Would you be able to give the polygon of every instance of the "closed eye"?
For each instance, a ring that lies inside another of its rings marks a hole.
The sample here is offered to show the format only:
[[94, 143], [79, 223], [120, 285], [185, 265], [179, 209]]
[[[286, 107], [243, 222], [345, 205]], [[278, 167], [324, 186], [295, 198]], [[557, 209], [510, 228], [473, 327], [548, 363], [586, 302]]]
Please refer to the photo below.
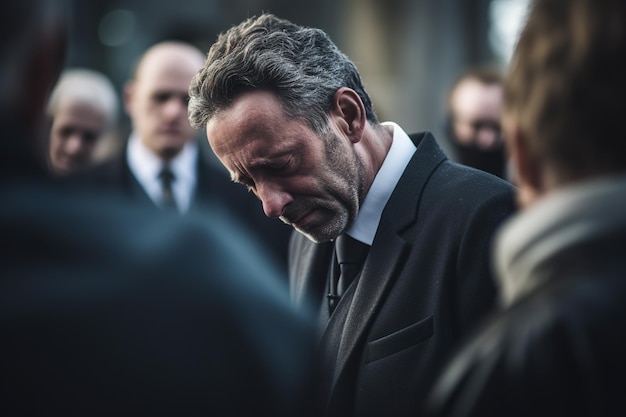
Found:
[[246, 187], [249, 192], [255, 192], [256, 187], [255, 183], [251, 178], [245, 177], [239, 177], [238, 179], [233, 181], [234, 182], [238, 184], [240, 184]]
[[277, 175], [285, 175], [289, 173], [292, 166], [292, 159], [290, 156], [287, 160], [279, 161], [277, 163], [271, 164], [266, 165], [264, 168], [272, 174]]

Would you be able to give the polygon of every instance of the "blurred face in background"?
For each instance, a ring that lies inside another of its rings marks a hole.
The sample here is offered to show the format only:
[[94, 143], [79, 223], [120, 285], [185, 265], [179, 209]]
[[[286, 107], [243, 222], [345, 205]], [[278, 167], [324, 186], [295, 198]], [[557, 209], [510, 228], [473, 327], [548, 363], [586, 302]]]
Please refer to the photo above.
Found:
[[97, 142], [108, 126], [108, 118], [105, 110], [86, 102], [67, 99], [59, 102], [54, 114], [52, 124], [50, 136], [50, 163], [54, 171], [61, 174], [66, 174], [86, 166], [91, 162]]
[[450, 108], [452, 115], [452, 126], [454, 139], [463, 145], [472, 146], [485, 150], [502, 145], [502, 139], [500, 123], [503, 100], [503, 90], [500, 84], [485, 84], [475, 79], [466, 79], [457, 86], [450, 99]]
[[189, 125], [187, 107], [189, 85], [193, 76], [204, 66], [204, 57], [200, 51], [188, 45], [170, 42], [156, 45], [147, 51], [137, 67], [134, 79], [125, 88], [125, 107], [131, 119], [133, 129], [145, 146], [163, 159], [169, 159], [176, 155], [195, 134], [195, 130]]

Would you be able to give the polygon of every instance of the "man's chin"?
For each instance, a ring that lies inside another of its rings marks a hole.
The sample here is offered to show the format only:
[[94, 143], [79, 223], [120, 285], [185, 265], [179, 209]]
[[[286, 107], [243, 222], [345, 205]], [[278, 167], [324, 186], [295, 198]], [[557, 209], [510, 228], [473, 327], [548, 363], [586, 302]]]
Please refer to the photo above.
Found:
[[301, 229], [292, 225], [296, 231], [302, 234], [310, 240], [316, 243], [321, 243], [331, 241], [335, 239], [339, 235], [342, 233], [344, 228], [339, 229], [327, 227], [323, 228], [318, 228], [306, 230]]
[[164, 159], [170, 159], [174, 157], [181, 151], [184, 146], [184, 142], [183, 144], [170, 145], [164, 146], [159, 149], [159, 155]]
[[347, 229], [350, 222], [349, 217], [346, 211], [336, 208], [317, 206], [317, 208], [310, 211], [306, 214], [301, 216], [293, 216], [299, 218], [295, 222], [291, 222], [286, 218], [281, 215], [280, 220], [292, 226], [297, 231], [305, 236], [310, 240], [316, 243], [320, 243], [333, 240]]
[[318, 236], [310, 234], [310, 233], [300, 230], [296, 228], [296, 232], [297, 231], [302, 234], [311, 241], [315, 243], [321, 243], [326, 242], [331, 240], [332, 239], [321, 240]]

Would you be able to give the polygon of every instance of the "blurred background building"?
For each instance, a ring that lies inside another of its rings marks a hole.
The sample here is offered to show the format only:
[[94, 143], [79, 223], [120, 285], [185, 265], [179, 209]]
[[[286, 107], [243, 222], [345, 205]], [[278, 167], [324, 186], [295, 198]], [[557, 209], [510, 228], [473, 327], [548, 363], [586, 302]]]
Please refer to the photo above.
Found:
[[[468, 67], [487, 63], [506, 67], [528, 0], [125, 0], [70, 0], [72, 11], [67, 65], [91, 68], [107, 74], [121, 91], [137, 56], [155, 42], [166, 39], [178, 39], [192, 42], [205, 51], [216, 38], [217, 34], [247, 17], [268, 11], [303, 25], [319, 27], [325, 30], [345, 53], [357, 64], [381, 120], [393, 120], [410, 132], [430, 130], [439, 138], [443, 138], [446, 91], [456, 76]], [[123, 116], [123, 129], [128, 122]]]

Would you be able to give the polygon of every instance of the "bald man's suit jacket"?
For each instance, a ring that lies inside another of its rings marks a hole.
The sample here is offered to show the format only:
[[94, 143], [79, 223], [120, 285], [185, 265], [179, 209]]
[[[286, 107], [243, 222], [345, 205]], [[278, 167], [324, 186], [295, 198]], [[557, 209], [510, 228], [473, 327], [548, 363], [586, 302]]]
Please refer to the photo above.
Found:
[[[342, 298], [324, 331], [321, 341], [321, 358], [324, 383], [320, 395], [321, 414], [332, 416], [418, 416], [425, 396], [436, 374], [454, 347], [464, 336], [494, 305], [495, 289], [490, 272], [490, 248], [494, 230], [514, 209], [513, 189], [510, 184], [494, 176], [449, 161], [429, 132], [410, 136], [418, 148], [388, 202], [360, 277]], [[298, 305], [324, 303], [326, 277], [333, 250], [333, 242], [315, 244], [297, 232], [290, 241], [290, 280], [292, 297]]]

